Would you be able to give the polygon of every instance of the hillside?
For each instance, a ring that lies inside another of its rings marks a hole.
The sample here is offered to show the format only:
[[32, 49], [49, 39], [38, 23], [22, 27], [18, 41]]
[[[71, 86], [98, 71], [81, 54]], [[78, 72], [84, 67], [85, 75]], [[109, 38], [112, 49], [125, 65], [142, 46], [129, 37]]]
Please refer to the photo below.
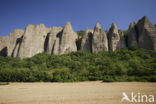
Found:
[[148, 50], [133, 48], [129, 49], [125, 48], [126, 49], [117, 50], [113, 52], [105, 52], [93, 53], [85, 51], [81, 51], [73, 52], [68, 54], [60, 55], [51, 55], [47, 53], [41, 53], [36, 55], [31, 58], [27, 58], [23, 59], [18, 58], [6, 57], [0, 56], [0, 81], [3, 82], [33, 82], [38, 81], [59, 82], [65, 82], [84, 81], [88, 81], [103, 80], [104, 82], [123, 81], [144, 81], [155, 82], [156, 80], [156, 51]]

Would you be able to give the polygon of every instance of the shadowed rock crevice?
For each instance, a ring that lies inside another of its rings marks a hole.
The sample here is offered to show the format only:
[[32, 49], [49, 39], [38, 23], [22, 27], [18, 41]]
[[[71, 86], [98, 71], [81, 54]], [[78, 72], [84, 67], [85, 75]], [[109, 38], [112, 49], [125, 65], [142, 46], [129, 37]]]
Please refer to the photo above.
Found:
[[48, 47], [47, 48], [48, 45], [50, 33], [48, 33], [45, 39], [44, 46], [44, 52], [46, 52]]
[[19, 37], [21, 38], [17, 38], [15, 46], [13, 49], [13, 51], [11, 55], [13, 57], [17, 57], [19, 52], [20, 47], [22, 40], [23, 36]]
[[7, 47], [4, 47], [4, 48], [0, 50], [0, 56], [7, 56], [7, 51], [8, 53]]

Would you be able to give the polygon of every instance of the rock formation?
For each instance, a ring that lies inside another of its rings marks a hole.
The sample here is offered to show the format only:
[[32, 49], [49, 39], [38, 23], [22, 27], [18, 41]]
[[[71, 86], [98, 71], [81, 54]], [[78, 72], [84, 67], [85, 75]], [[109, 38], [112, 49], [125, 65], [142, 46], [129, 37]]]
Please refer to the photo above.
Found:
[[59, 54], [66, 54], [73, 51], [77, 51], [76, 42], [77, 37], [77, 33], [72, 30], [72, 26], [71, 26], [70, 22], [67, 22], [62, 32], [62, 34], [60, 40], [59, 39], [60, 43]]
[[42, 24], [38, 25], [29, 25], [27, 26], [23, 36], [22, 42], [20, 46], [18, 57], [24, 58], [29, 57], [31, 57], [38, 53], [40, 53], [44, 51], [44, 46], [45, 40], [47, 33], [47, 28]]
[[80, 47], [81, 50], [92, 51], [92, 40], [93, 34], [93, 30], [91, 30], [87, 28], [83, 37], [82, 36], [81, 49]]
[[111, 51], [115, 51], [117, 48], [118, 43], [120, 39], [120, 36], [118, 32], [117, 26], [113, 23], [112, 22], [111, 29], [110, 27], [107, 37], [108, 35], [108, 42], [109, 50]]
[[17, 57], [18, 55], [19, 50], [22, 39], [23, 33], [24, 35], [24, 30], [19, 29], [15, 29], [14, 31], [10, 33], [9, 39], [8, 50], [8, 56]]
[[[57, 38], [59, 37], [57, 36], [61, 33], [62, 29], [62, 27], [58, 27], [54, 26], [51, 30], [49, 34], [48, 33], [48, 38], [47, 51], [49, 54], [52, 54], [54, 50], [54, 47], [55, 46], [56, 49], [57, 45], [56, 47], [55, 45], [58, 44], [59, 46], [58, 41], [58, 39], [57, 40], [57, 43], [54, 43], [56, 42], [56, 38]], [[55, 50], [55, 52], [56, 52], [56, 51]]]
[[[122, 31], [120, 29], [118, 32], [117, 26], [113, 23], [111, 27], [107, 33], [103, 30], [102, 30], [100, 25], [101, 24], [97, 23], [96, 24], [93, 31], [89, 29], [86, 29], [84, 36], [79, 36], [79, 39], [77, 33], [73, 30], [71, 25], [68, 21], [64, 27], [64, 28], [60, 27], [46, 28], [43, 24], [37, 25], [28, 25], [25, 30], [23, 30], [17, 29], [10, 33], [10, 36], [4, 36], [0, 37], [0, 55], [24, 58], [31, 57], [37, 54], [45, 51], [49, 53], [50, 54], [55, 54], [57, 55], [62, 54], [66, 54], [75, 51], [79, 50], [77, 49], [89, 51], [96, 53], [100, 52], [101, 51], [114, 51], [117, 49], [121, 49], [126, 47], [127, 44], [130, 47], [137, 46], [141, 48], [152, 50], [156, 50], [156, 27], [151, 23], [147, 17], [143, 17], [143, 18], [139, 20], [137, 24], [134, 22], [131, 23], [128, 30], [128, 34], [126, 37], [126, 41], [124, 35]], [[127, 43], [126, 42], [127, 39]]]
[[60, 54], [60, 38], [57, 37], [54, 44], [53, 54], [58, 55]]
[[126, 47], [126, 43], [125, 39], [124, 34], [121, 30], [118, 31], [120, 38], [120, 39], [117, 45], [117, 49], [121, 49]]
[[107, 37], [105, 31], [101, 29], [101, 27], [99, 23], [96, 23], [93, 34], [92, 45], [92, 52], [97, 53], [100, 51], [108, 51], [108, 42]]
[[146, 16], [145, 16], [141, 19], [140, 19], [136, 25], [136, 27], [138, 34], [138, 44], [140, 48], [142, 48], [152, 50], [156, 50], [156, 27], [153, 25], [152, 24]]
[[127, 38], [128, 43], [128, 47], [133, 47], [138, 46], [137, 38], [138, 38], [136, 30], [136, 26], [135, 28], [136, 24], [137, 23], [133, 22], [129, 25], [128, 34], [128, 40]]
[[0, 39], [0, 56], [7, 56], [8, 50], [7, 49], [9, 38], [8, 36], [1, 36]]

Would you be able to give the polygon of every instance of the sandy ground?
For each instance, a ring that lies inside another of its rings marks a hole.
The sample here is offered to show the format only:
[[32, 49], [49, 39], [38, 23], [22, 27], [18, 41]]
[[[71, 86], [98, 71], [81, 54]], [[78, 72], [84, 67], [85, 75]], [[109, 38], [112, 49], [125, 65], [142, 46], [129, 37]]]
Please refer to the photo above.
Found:
[[121, 102], [122, 94], [122, 92], [126, 92], [128, 96], [129, 96], [131, 92], [134, 92], [136, 95], [139, 91], [142, 94], [153, 95], [156, 96], [156, 83], [152, 83], [132, 82], [127, 82], [107, 83], [103, 83], [99, 81], [95, 81], [97, 82], [86, 82], [66, 83], [10, 83], [10, 85], [6, 85], [0, 86], [0, 104], [127, 104], [127, 101], [123, 102]]

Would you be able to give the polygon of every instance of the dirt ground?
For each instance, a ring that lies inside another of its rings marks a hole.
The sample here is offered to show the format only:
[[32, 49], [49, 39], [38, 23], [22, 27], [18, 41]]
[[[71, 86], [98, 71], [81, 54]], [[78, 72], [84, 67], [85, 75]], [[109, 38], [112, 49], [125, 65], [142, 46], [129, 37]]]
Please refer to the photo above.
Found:
[[145, 94], [149, 95], [154, 94], [152, 95], [156, 96], [156, 83], [152, 83], [134, 82], [121, 82], [109, 83], [105, 83], [98, 81], [94, 82], [86, 82], [66, 83], [10, 83], [10, 85], [4, 85], [0, 86], [0, 104], [127, 104], [127, 101], [122, 102], [121, 100], [122, 96], [122, 92], [124, 92], [129, 96], [131, 92]]

